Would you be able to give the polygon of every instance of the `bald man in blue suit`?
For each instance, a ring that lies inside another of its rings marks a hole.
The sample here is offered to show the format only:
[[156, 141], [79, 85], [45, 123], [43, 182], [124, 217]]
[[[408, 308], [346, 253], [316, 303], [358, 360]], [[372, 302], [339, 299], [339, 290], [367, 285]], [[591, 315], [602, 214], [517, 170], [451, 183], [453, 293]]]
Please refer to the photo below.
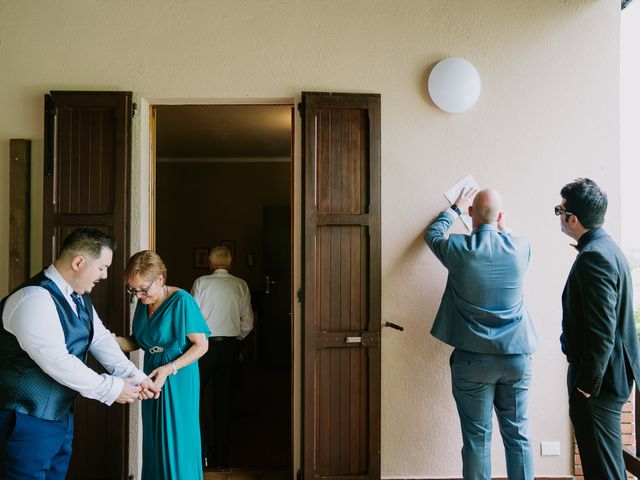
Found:
[[[527, 428], [528, 391], [531, 379], [531, 354], [537, 349], [539, 341], [529, 313], [524, 303], [523, 280], [530, 263], [531, 252], [528, 240], [510, 234], [504, 227], [501, 196], [493, 189], [476, 190], [466, 187], [451, 208], [442, 212], [427, 228], [425, 242], [448, 271], [447, 283], [431, 334], [454, 349], [450, 359], [453, 395], [458, 409], [463, 439], [462, 457], [464, 480], [487, 480], [491, 479], [491, 446], [492, 412], [495, 407], [505, 449], [508, 479], [513, 480], [530, 480], [534, 479], [532, 453]], [[473, 230], [470, 235], [458, 234], [446, 235], [458, 215], [467, 208], [472, 220]]]

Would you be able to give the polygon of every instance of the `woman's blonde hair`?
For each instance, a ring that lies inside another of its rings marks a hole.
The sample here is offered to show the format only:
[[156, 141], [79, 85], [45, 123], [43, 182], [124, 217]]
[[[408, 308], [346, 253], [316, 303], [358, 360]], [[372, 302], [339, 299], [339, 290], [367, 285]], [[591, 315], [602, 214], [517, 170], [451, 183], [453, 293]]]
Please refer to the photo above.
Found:
[[161, 275], [163, 275], [166, 283], [166, 276], [167, 272], [165, 264], [158, 254], [149, 250], [143, 250], [133, 255], [128, 261], [123, 274], [123, 279], [126, 281], [135, 276], [139, 276], [148, 281], [152, 281]]

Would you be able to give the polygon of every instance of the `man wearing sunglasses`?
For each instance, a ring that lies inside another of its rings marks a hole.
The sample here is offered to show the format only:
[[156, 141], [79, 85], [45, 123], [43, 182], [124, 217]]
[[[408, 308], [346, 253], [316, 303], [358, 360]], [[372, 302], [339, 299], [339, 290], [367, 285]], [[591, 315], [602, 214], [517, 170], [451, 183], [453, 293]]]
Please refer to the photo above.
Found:
[[[427, 228], [425, 239], [429, 247], [448, 271], [447, 283], [431, 334], [443, 342], [454, 347], [450, 360], [452, 388], [459, 415], [463, 440], [463, 476], [465, 480], [491, 480], [491, 435], [493, 410], [495, 409], [505, 449], [508, 479], [513, 480], [534, 480], [533, 458], [527, 425], [527, 411], [531, 371], [531, 354], [537, 349], [539, 341], [523, 296], [524, 277], [529, 267], [531, 251], [528, 240], [508, 233], [504, 225], [501, 196], [493, 188], [477, 191], [466, 187], [451, 207], [441, 213]], [[473, 230], [470, 235], [456, 234], [446, 235], [461, 211], [468, 211], [472, 219]]]
[[[71, 454], [73, 431], [73, 403], [77, 394], [110, 405], [114, 403], [131, 403], [137, 399], [153, 398], [158, 392], [151, 380], [125, 357], [108, 330], [104, 327], [91, 303], [90, 292], [98, 282], [107, 278], [107, 270], [111, 263], [115, 241], [101, 231], [91, 228], [79, 228], [71, 233], [64, 241], [60, 255], [53, 264], [29, 280], [0, 302], [0, 463], [0, 479], [45, 478], [49, 480], [63, 480], [66, 476]], [[86, 365], [88, 352], [110, 373], [98, 374]]]
[[569, 363], [567, 383], [569, 392], [569, 412], [579, 449], [585, 479], [622, 480], [627, 478], [623, 459], [620, 421], [622, 407], [630, 395], [634, 378], [637, 383], [640, 378], [640, 363], [638, 357], [638, 343], [633, 311], [631, 275], [624, 255], [616, 243], [602, 228], [607, 207], [607, 195], [589, 178], [579, 178], [563, 187], [560, 193], [562, 198], [561, 204], [555, 207], [555, 214], [560, 217], [560, 229], [577, 242], [578, 254], [570, 271], [562, 296], [563, 311], [561, 345]]

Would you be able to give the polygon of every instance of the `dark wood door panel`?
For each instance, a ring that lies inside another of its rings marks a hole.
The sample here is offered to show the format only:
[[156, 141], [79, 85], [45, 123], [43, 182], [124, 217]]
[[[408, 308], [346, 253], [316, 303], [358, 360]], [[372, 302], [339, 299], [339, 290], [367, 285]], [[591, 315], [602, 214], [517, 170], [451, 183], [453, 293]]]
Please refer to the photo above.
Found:
[[320, 351], [317, 372], [318, 397], [316, 417], [323, 419], [318, 425], [316, 440], [318, 447], [316, 451], [319, 474], [323, 476], [368, 475], [369, 446], [368, 441], [369, 386], [368, 355], [366, 349], [356, 348], [328, 348]]
[[380, 95], [360, 95], [304, 93], [301, 108], [303, 117], [304, 211], [304, 250], [303, 391], [303, 478], [344, 479], [377, 479], [380, 475], [380, 142]]
[[[131, 92], [52, 92], [45, 96], [45, 166], [43, 192], [43, 266], [52, 263], [59, 253], [62, 241], [72, 230], [80, 226], [90, 226], [101, 230], [115, 238], [118, 244], [107, 278], [96, 285], [91, 295], [96, 311], [107, 328], [120, 335], [129, 331], [129, 309], [121, 278], [129, 252], [129, 185]], [[98, 402], [78, 397], [74, 409], [75, 428], [72, 459], [68, 479], [124, 479], [128, 477], [128, 408], [118, 405], [108, 407]], [[100, 372], [105, 371], [91, 357], [88, 363], [90, 367]]]
[[113, 110], [104, 108], [75, 108], [62, 106], [58, 108], [59, 124], [58, 156], [67, 160], [57, 164], [59, 171], [56, 175], [57, 199], [56, 214], [110, 214], [116, 206], [116, 185], [115, 178], [118, 165], [115, 160], [115, 126]]
[[317, 300], [319, 312], [317, 317], [319, 330], [328, 331], [368, 330], [368, 297], [366, 293], [368, 289], [368, 237], [366, 229], [361, 226], [334, 226], [317, 226], [317, 243], [316, 247], [318, 263], [316, 269], [318, 276], [316, 290], [322, 293]]
[[368, 116], [366, 111], [362, 109], [323, 109], [318, 112], [319, 131], [320, 135], [318, 141], [317, 156], [318, 160], [317, 183], [317, 213], [349, 213], [354, 214], [365, 213], [368, 206], [368, 146], [367, 138], [368, 128]]

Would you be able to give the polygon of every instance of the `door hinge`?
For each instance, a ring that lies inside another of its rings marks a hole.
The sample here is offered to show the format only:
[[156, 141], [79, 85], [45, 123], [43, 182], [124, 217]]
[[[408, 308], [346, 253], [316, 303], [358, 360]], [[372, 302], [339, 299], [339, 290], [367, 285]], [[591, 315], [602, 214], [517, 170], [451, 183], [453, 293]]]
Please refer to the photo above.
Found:
[[297, 106], [298, 112], [301, 118], [303, 117], [304, 111], [304, 107], [302, 102], [299, 102]]
[[302, 303], [304, 299], [304, 294], [302, 289], [298, 289], [298, 290], [296, 294], [298, 302], [298, 303]]
[[135, 118], [137, 113], [137, 103], [133, 102], [135, 103], [132, 103], [132, 107], [131, 116], [133, 118]]

